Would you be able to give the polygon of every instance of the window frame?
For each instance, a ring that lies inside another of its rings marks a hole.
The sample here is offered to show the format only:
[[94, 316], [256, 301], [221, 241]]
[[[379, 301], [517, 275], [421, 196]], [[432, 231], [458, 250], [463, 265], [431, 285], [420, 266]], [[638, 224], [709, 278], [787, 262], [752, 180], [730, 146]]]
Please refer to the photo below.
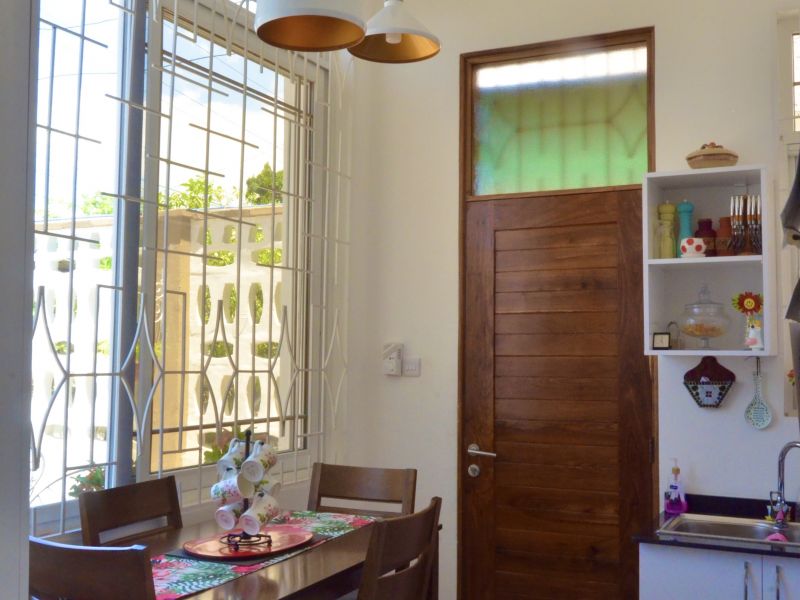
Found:
[[[326, 64], [321, 55], [299, 54], [267, 46], [258, 40], [253, 28], [254, 14], [231, 0], [164, 0], [164, 4], [177, 11], [183, 23], [190, 16], [189, 27], [201, 26], [213, 18], [227, 27], [215, 26], [214, 31], [229, 31], [230, 39], [216, 38], [215, 43], [229, 46], [233, 51], [251, 49], [240, 54], [289, 76], [300, 74], [311, 88], [301, 94], [305, 112], [313, 115], [314, 127], [296, 136], [302, 143], [292, 151], [301, 153], [293, 159], [299, 172], [294, 178], [304, 178], [304, 202], [297, 202], [308, 211], [309, 227], [301, 235], [308, 263], [315, 265], [313, 275], [307, 278], [302, 324], [307, 342], [304, 353], [311, 354], [305, 387], [305, 429], [294, 434], [304, 439], [305, 448], [281, 453], [274, 474], [286, 485], [310, 479], [310, 463], [324, 453], [326, 409], [324, 400], [329, 390], [324, 379], [329, 352], [330, 323], [326, 322], [330, 255], [326, 249], [328, 243], [327, 202], [333, 197], [332, 176], [327, 167], [330, 150], [329, 129], [335, 118], [331, 113], [331, 63]], [[157, 198], [161, 88], [161, 12], [154, 14], [148, 10], [163, 3], [155, 0], [149, 3], [145, 18], [149, 30], [147, 43], [151, 48], [156, 40], [159, 49], [155, 59], [145, 52], [146, 99], [143, 107], [128, 101], [124, 90], [119, 93], [121, 134], [115, 147], [120, 167], [117, 189], [120, 207], [125, 206], [124, 176], [128, 151], [126, 108], [145, 114], [139, 143], [144, 171], [141, 198]], [[76, 499], [65, 498], [59, 502], [35, 507], [30, 513], [30, 531], [35, 534], [54, 535], [78, 528], [80, 523]], [[199, 488], [191, 482], [202, 471], [201, 481], [207, 481], [216, 470], [215, 465], [200, 465], [168, 471], [175, 476], [182, 490], [182, 503], [190, 492], [196, 492], [195, 500], [187, 503], [198, 510], [212, 504], [205, 487]], [[151, 473], [149, 452], [152, 412], [151, 407], [144, 420], [139, 457], [147, 460], [137, 460], [136, 481], [161, 477], [162, 471]], [[120, 80], [129, 82], [130, 27], [126, 26], [121, 35]], [[137, 394], [148, 393], [153, 381], [144, 364], [137, 378]], [[138, 221], [122, 223], [119, 209], [115, 227], [121, 239], [128, 230], [138, 229]], [[155, 240], [156, 225], [143, 209], [143, 228]], [[109, 474], [112, 464], [105, 473], [108, 487], [124, 484]], [[139, 288], [123, 292], [138, 306]], [[115, 260], [115, 282], [121, 281], [123, 266]], [[112, 412], [108, 438], [113, 442], [116, 415]], [[154, 290], [155, 278], [148, 281], [143, 276], [141, 288]], [[135, 263], [136, 272], [147, 262], [142, 258]], [[124, 356], [113, 363], [112, 370], [116, 373]], [[121, 7], [130, 16], [124, 20], [129, 24], [135, 12]], [[236, 25], [228, 28], [226, 19], [233, 17]], [[109, 461], [115, 462], [114, 449], [109, 449]], [[36, 132], [37, 123], [34, 115], [30, 131]], [[118, 405], [117, 394], [112, 394], [111, 405]], [[117, 331], [114, 346], [120, 345]], [[140, 249], [146, 245], [143, 238], [139, 243]], [[139, 200], [140, 208], [148, 204]], [[313, 244], [312, 239], [323, 241]]]
[[[330, 82], [327, 70], [307, 55], [300, 55], [264, 45], [254, 32], [254, 14], [230, 0], [171, 0], [162, 9], [157, 20], [149, 19], [147, 106], [161, 113], [162, 91], [161, 54], [163, 50], [161, 20], [167, 18], [193, 30], [193, 34], [209, 39], [212, 31], [226, 30], [230, 37], [226, 39], [216, 36], [214, 42], [220, 45], [228, 44], [231, 51], [291, 77], [296, 71], [298, 59], [305, 63], [304, 79], [313, 86], [319, 85], [326, 91]], [[320, 393], [318, 378], [310, 377], [306, 389], [306, 431], [299, 436], [305, 439], [305, 448], [280, 452], [274, 474], [287, 484], [309, 479], [311, 458], [319, 455], [321, 449], [320, 436], [322, 417], [318, 403], [307, 401]], [[182, 504], [203, 506], [212, 503], [204, 487], [198, 488], [195, 480], [207, 481], [215, 476], [216, 465], [201, 465], [168, 471], [178, 483]], [[159, 115], [149, 114], [146, 123], [144, 198], [157, 198], [159, 184], [160, 120]], [[152, 413], [145, 419], [142, 437], [141, 460], [137, 461], [136, 474], [137, 482], [159, 477], [167, 471], [150, 472], [150, 443], [152, 439]], [[309, 162], [324, 165], [326, 144], [324, 138], [312, 143], [313, 156], [295, 162], [300, 169]], [[156, 275], [155, 260], [142, 259], [142, 289], [154, 289]], [[145, 211], [145, 231], [152, 237], [141, 245], [156, 248], [156, 211]], [[303, 176], [308, 179], [309, 190], [325, 190], [324, 177], [320, 169], [307, 169]], [[136, 389], [149, 390], [152, 382], [152, 370], [142, 362]], [[308, 111], [317, 123], [313, 130], [327, 132], [326, 115], [316, 115], [309, 101]], [[308, 314], [315, 290], [309, 289], [305, 309]], [[321, 265], [322, 256], [308, 256], [309, 261]], [[307, 332], [307, 336], [318, 335], [322, 340], [323, 330]], [[226, 19], [235, 19], [235, 25], [229, 27]], [[320, 282], [312, 281], [312, 287], [320, 286]], [[147, 309], [152, 316], [152, 300]], [[298, 468], [301, 463], [308, 464], [308, 468]], [[147, 250], [142, 256], [156, 253]], [[259, 48], [262, 52], [254, 52], [252, 48]], [[193, 496], [197, 501], [186, 500]], [[150, 54], [150, 48], [158, 52]]]
[[[460, 196], [465, 202], [501, 199], [509, 199], [572, 194], [584, 191], [583, 189], [562, 189], [545, 191], [479, 195], [474, 193], [474, 115], [476, 71], [483, 67], [522, 62], [549, 57], [561, 57], [634, 45], [645, 45], [647, 49], [647, 119], [648, 171], [655, 171], [655, 96], [654, 92], [655, 70], [655, 31], [652, 26], [637, 29], [544, 42], [527, 45], [466, 53], [461, 55], [460, 142]], [[637, 189], [641, 184], [630, 185], [589, 188], [594, 191], [606, 189]]]

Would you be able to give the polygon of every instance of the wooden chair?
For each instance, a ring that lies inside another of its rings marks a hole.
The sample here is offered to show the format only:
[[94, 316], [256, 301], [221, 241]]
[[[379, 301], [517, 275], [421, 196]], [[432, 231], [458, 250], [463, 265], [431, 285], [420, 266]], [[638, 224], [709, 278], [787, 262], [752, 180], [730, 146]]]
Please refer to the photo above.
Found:
[[433, 581], [439, 581], [432, 573], [438, 551], [438, 521], [442, 498], [434, 497], [427, 508], [414, 514], [376, 522], [373, 526], [368, 552], [364, 565], [362, 581], [357, 598], [361, 600], [374, 600], [390, 598], [394, 600], [417, 600], [435, 596], [430, 589]]
[[[79, 498], [83, 543], [88, 546], [111, 545], [123, 545], [143, 535], [153, 534], [183, 527], [176, 484], [174, 476], [103, 490], [82, 493]], [[139, 529], [134, 533], [101, 542], [100, 537], [101, 533], [147, 521], [166, 517], [166, 524], [144, 529]]]
[[[410, 514], [414, 511], [416, 480], [416, 469], [389, 469], [360, 467], [315, 463], [313, 468], [307, 509], [319, 512], [334, 512], [354, 514], [365, 514], [383, 517], [391, 517]], [[337, 500], [366, 501], [370, 502], [399, 504], [399, 512], [372, 510], [323, 504], [322, 497]]]
[[141, 545], [123, 548], [102, 548], [67, 545], [29, 537], [30, 566], [29, 571], [29, 594], [40, 600], [56, 600], [63, 597], [72, 600], [97, 600], [103, 598], [124, 598], [128, 600], [156, 600], [149, 550]]

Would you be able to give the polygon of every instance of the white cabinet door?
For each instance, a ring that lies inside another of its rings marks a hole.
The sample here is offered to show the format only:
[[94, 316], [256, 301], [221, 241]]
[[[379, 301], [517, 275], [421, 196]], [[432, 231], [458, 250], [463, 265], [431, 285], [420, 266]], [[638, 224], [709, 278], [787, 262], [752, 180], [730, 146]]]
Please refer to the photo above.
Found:
[[[715, 600], [762, 600], [762, 556], [741, 553], [725, 552], [640, 543], [640, 600], [681, 600], [692, 599]], [[766, 596], [771, 600], [775, 597]]]
[[765, 556], [763, 560], [763, 577], [764, 600], [800, 600], [800, 559], [794, 559]]

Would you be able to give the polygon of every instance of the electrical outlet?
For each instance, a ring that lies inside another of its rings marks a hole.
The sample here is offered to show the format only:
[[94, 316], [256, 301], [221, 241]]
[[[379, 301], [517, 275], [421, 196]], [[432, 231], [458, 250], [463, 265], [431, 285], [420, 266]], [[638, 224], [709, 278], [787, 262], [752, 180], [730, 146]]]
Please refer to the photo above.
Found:
[[418, 357], [408, 357], [403, 359], [402, 364], [402, 375], [408, 377], [419, 377], [421, 374], [421, 359]]

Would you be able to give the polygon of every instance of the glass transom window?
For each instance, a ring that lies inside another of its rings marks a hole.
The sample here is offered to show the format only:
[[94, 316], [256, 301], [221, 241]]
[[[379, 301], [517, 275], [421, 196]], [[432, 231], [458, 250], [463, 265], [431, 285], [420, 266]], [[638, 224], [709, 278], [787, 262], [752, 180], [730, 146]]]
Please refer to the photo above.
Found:
[[647, 49], [644, 44], [559, 56], [549, 56], [510, 63], [490, 64], [476, 69], [474, 82], [472, 184], [473, 194], [477, 196], [614, 186], [639, 183], [648, 166], [648, 112]]

